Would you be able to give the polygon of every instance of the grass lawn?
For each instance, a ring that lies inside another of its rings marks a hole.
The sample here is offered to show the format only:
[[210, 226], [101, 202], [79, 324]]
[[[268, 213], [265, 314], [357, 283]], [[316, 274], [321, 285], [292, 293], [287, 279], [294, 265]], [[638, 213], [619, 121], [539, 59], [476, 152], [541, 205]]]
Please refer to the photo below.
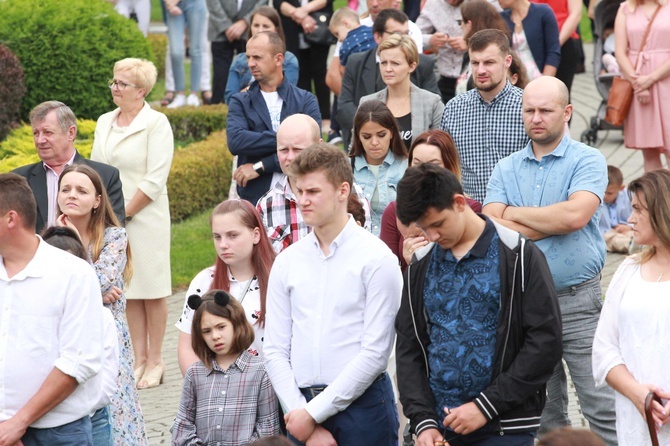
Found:
[[198, 272], [214, 263], [216, 255], [213, 245], [209, 220], [210, 210], [201, 214], [194, 216], [182, 222], [173, 224], [171, 236], [171, 255], [172, 287], [176, 289], [185, 289]]

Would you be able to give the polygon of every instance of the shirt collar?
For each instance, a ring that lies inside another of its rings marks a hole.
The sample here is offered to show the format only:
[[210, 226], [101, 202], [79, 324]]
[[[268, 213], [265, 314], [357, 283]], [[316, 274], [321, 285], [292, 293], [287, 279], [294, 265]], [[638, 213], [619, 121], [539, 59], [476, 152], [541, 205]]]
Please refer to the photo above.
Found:
[[6, 281], [10, 281], [23, 280], [30, 277], [35, 278], [44, 276], [50, 267], [48, 259], [47, 252], [50, 249], [58, 249], [52, 247], [42, 240], [40, 236], [36, 235], [39, 240], [39, 244], [34, 256], [33, 257], [23, 270], [22, 270], [9, 279], [4, 265], [4, 261], [0, 255], [0, 278]]
[[[77, 154], [77, 151], [75, 150], [71, 158], [63, 165], [63, 169], [68, 166], [72, 165]], [[45, 171], [49, 171], [53, 172], [58, 178], [59, 175], [55, 173], [55, 171], [49, 166], [44, 162], [42, 162]]]
[[[229, 368], [228, 371], [233, 371], [233, 369], [244, 371], [248, 364], [251, 358], [251, 354], [246, 350], [244, 350]], [[215, 359], [211, 359], [211, 368], [206, 371], [208, 376], [215, 371], [222, 373], [226, 373], [227, 370], [222, 369], [218, 364]]]
[[[364, 167], [369, 169], [367, 161], [365, 160], [365, 156], [366, 155], [362, 154], [355, 157], [361, 161], [354, 164], [357, 171], [361, 171]], [[395, 157], [389, 147], [388, 152], [381, 165], [391, 165], [395, 161]]]
[[506, 79], [506, 83], [502, 90], [492, 99], [490, 103], [486, 103], [486, 102], [482, 97], [478, 90], [477, 92], [478, 96], [481, 103], [489, 105], [492, 105], [508, 94], [512, 89], [512, 85], [509, 80], [510, 79]]
[[[495, 227], [491, 220], [483, 215], [478, 214], [479, 217], [485, 221], [485, 228], [473, 246], [460, 260], [464, 260], [470, 257], [484, 258], [486, 256], [492, 240], [496, 231]], [[449, 259], [453, 261], [458, 261], [452, 254], [450, 249], [446, 250], [437, 245], [436, 246], [436, 256], [439, 261], [444, 261], [446, 257], [447, 253], [449, 253]]]
[[[568, 135], [564, 134], [561, 140], [556, 148], [550, 153], [544, 156], [564, 157], [569, 146], [571, 141]], [[532, 141], [529, 141], [523, 150], [523, 156], [524, 160], [531, 160], [542, 161], [537, 159], [532, 148]]]
[[[348, 240], [353, 236], [354, 232], [359, 226], [351, 214], [348, 214], [348, 219], [346, 224], [339, 234], [334, 238], [329, 247], [329, 253], [328, 257], [333, 256], [338, 247], [343, 245]], [[323, 255], [323, 252], [320, 247], [318, 238], [316, 236], [315, 232], [311, 231], [307, 237], [312, 237], [312, 242], [317, 250]]]

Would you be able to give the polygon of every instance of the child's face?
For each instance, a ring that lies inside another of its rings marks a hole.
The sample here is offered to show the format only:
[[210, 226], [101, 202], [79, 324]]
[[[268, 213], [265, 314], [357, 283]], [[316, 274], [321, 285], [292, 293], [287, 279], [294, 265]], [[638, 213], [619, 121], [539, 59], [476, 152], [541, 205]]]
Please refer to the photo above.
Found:
[[622, 190], [624, 186], [622, 185], [613, 184], [609, 184], [606, 189], [604, 196], [604, 202], [608, 204], [613, 204], [616, 200], [619, 192]]
[[332, 28], [331, 30], [332, 34], [336, 37], [339, 42], [343, 42], [346, 38], [349, 31], [349, 30], [346, 25], [342, 23], [338, 26]]
[[237, 356], [235, 352], [232, 353], [234, 337], [234, 329], [232, 323], [226, 318], [214, 315], [206, 311], [202, 314], [201, 325], [201, 333], [209, 349], [215, 353], [217, 362], [233, 355]]

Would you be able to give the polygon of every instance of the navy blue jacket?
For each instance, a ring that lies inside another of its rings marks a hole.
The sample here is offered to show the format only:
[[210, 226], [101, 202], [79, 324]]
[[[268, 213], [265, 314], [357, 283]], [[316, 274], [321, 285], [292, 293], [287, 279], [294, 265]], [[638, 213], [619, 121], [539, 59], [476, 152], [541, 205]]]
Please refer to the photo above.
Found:
[[[265, 171], [257, 178], [248, 182], [246, 186], [237, 188], [239, 196], [255, 205], [262, 195], [266, 193], [271, 187], [272, 174], [281, 172], [276, 152], [276, 134], [273, 130], [270, 115], [258, 83], [253, 81], [248, 91], [234, 94], [230, 100], [227, 121], [227, 139], [229, 151], [234, 155], [238, 155], [238, 165], [262, 161]], [[285, 78], [276, 90], [283, 101], [280, 121], [293, 114], [300, 113], [310, 115], [321, 127], [321, 116], [316, 98], [312, 93], [292, 85]]]
[[[536, 64], [541, 73], [546, 65], [557, 67], [559, 66], [561, 55], [558, 24], [555, 14], [549, 6], [545, 4], [537, 4], [531, 2], [527, 16], [522, 20], [522, 24], [527, 41]], [[511, 10], [506, 10], [501, 13], [513, 35], [514, 31], [514, 24], [511, 19]]]

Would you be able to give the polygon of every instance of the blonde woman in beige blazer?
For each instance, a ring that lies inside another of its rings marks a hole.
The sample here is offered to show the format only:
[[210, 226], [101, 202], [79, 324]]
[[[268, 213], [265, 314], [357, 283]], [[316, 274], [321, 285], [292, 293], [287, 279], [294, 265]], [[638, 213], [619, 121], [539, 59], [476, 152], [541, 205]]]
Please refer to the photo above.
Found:
[[413, 40], [406, 35], [392, 34], [381, 42], [378, 47], [377, 52], [380, 62], [379, 66], [381, 78], [387, 87], [380, 91], [361, 98], [360, 103], [372, 100], [378, 100], [385, 103], [398, 122], [402, 139], [407, 149], [411, 146], [412, 137], [416, 137], [427, 130], [439, 128], [444, 106], [440, 96], [431, 92], [419, 88], [412, 83], [410, 79], [411, 73], [416, 69], [419, 59], [418, 51]]
[[161, 351], [168, 313], [166, 297], [171, 294], [170, 251], [170, 222], [169, 205], [166, 185], [173, 157], [174, 143], [171, 127], [165, 115], [151, 109], [145, 99], [155, 84], [156, 78], [156, 67], [149, 61], [129, 58], [117, 62], [114, 67], [114, 77], [110, 82], [110, 87], [117, 109], [101, 116], [97, 123], [91, 159], [114, 166], [119, 170], [125, 199], [126, 229], [133, 254], [134, 276], [126, 291], [127, 303], [126, 313], [135, 357], [135, 377], [139, 389], [158, 386], [162, 381], [164, 366]]

